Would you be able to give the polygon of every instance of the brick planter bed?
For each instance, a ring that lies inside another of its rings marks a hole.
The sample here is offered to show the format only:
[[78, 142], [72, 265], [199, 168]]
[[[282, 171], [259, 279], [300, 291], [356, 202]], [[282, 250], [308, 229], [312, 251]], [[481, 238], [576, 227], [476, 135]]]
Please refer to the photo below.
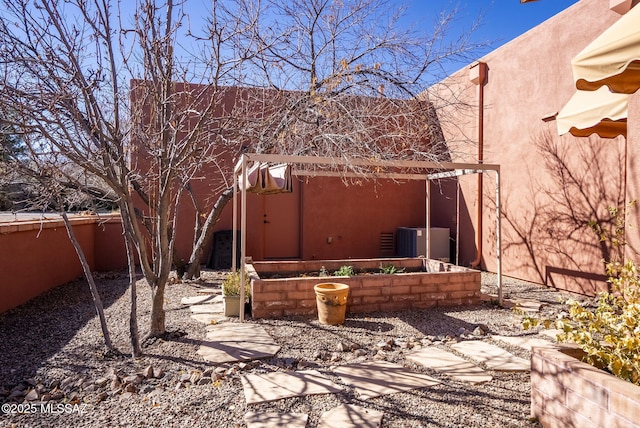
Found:
[[532, 417], [537, 418], [545, 428], [590, 427], [640, 427], [639, 413], [640, 405], [640, 387], [596, 368], [580, 360], [585, 353], [577, 347], [563, 347], [561, 348], [534, 348], [532, 355], [531, 370], [531, 407]]
[[[348, 284], [350, 288], [347, 303], [347, 313], [364, 313], [380, 311], [398, 311], [412, 309], [426, 309], [436, 307], [475, 305], [480, 303], [481, 272], [438, 261], [419, 258], [395, 258], [391, 259], [366, 259], [256, 262], [245, 265], [251, 278], [252, 296], [252, 318], [275, 318], [285, 316], [316, 316], [317, 312], [314, 285], [323, 282], [336, 282]], [[416, 271], [412, 272], [389, 274], [370, 274], [351, 276], [309, 277], [298, 276], [306, 272], [317, 272], [323, 267], [330, 272], [337, 270], [342, 266], [352, 266], [356, 271], [366, 269], [375, 270], [385, 264], [392, 264], [396, 267]], [[281, 278], [263, 279], [259, 275], [265, 276], [278, 274]], [[290, 275], [299, 275], [295, 277], [284, 277]]]

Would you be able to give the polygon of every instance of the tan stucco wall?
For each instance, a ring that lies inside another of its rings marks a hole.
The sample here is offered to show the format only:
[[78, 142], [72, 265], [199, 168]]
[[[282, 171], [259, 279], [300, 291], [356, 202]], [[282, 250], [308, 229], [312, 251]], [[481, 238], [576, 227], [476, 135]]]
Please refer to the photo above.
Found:
[[[68, 236], [62, 219], [40, 220], [6, 222], [0, 223], [0, 313], [26, 302], [50, 289], [75, 279], [83, 275], [82, 269], [77, 255]], [[76, 236], [82, 247], [86, 258], [91, 268], [97, 271], [113, 270], [126, 268], [126, 257], [121, 224], [118, 216], [100, 217], [88, 216], [72, 218], [71, 222]]]
[[[559, 111], [575, 91], [570, 62], [575, 55], [621, 16], [610, 10], [607, 0], [583, 0], [516, 39], [480, 59], [487, 64], [488, 72], [484, 93], [484, 163], [501, 164], [503, 217], [503, 274], [587, 293], [603, 287], [603, 248], [586, 223], [597, 217], [604, 219], [608, 216], [607, 208], [624, 202], [625, 141], [622, 137], [612, 140], [557, 135], [555, 120], [542, 121]], [[443, 109], [443, 128], [448, 139], [455, 141], [466, 138], [474, 142], [461, 152], [457, 143], [452, 156], [466, 160], [477, 160], [477, 118], [474, 109]], [[475, 257], [475, 239], [477, 196], [477, 177], [464, 177], [460, 182], [466, 210], [461, 215], [468, 223], [461, 222], [461, 262], [468, 262]], [[494, 180], [488, 175], [484, 177], [483, 208], [483, 240], [482, 267], [491, 271], [496, 271], [495, 250]], [[464, 68], [442, 84], [461, 89], [462, 98], [477, 109], [478, 87], [469, 81], [469, 70]], [[549, 148], [554, 148], [559, 162], [552, 163]]]

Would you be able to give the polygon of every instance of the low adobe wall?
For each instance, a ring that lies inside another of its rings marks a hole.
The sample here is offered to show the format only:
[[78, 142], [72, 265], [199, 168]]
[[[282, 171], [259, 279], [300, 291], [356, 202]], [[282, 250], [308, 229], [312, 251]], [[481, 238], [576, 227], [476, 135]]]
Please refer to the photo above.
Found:
[[629, 382], [622, 380], [579, 360], [585, 353], [577, 347], [564, 347], [559, 349], [551, 347], [547, 348], [534, 348], [531, 359], [531, 416], [537, 418], [545, 428], [590, 427], [616, 427], [635, 428], [640, 427], [638, 412], [640, 405], [640, 387]]
[[[316, 299], [314, 285], [323, 282], [335, 282], [344, 283], [350, 286], [347, 302], [347, 313], [364, 313], [382, 311], [398, 311], [410, 309], [425, 309], [433, 307], [475, 305], [480, 303], [481, 272], [437, 261], [418, 259], [379, 259], [357, 260], [258, 262], [246, 265], [251, 280], [252, 294], [252, 318], [275, 318], [285, 316], [315, 316], [317, 312]], [[327, 271], [333, 271], [346, 264], [356, 269], [374, 269], [388, 262], [399, 268], [403, 267], [422, 268], [426, 271], [389, 274], [363, 275], [347, 277], [304, 277], [269, 279], [260, 279], [260, 273], [278, 273], [283, 276], [289, 272], [319, 271], [323, 265]]]
[[[0, 223], [0, 313], [26, 302], [50, 289], [75, 279], [83, 274], [78, 257], [68, 236], [62, 219], [56, 216], [46, 219], [13, 221]], [[102, 271], [126, 268], [126, 255], [119, 214], [108, 216], [72, 216], [70, 220], [77, 238], [82, 247], [89, 265], [93, 270]]]

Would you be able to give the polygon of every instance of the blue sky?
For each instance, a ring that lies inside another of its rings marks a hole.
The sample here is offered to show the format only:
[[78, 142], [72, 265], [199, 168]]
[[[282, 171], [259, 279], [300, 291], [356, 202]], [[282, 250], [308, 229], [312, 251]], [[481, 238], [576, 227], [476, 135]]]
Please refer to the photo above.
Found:
[[479, 16], [484, 14], [482, 25], [475, 37], [497, 42], [491, 47], [495, 48], [524, 33], [533, 27], [572, 5], [578, 2], [578, 0], [541, 0], [528, 3], [520, 4], [519, 0], [469, 0], [465, 1], [445, 0], [409, 0], [408, 18], [416, 21], [425, 20], [427, 24], [432, 21], [437, 12], [444, 9], [449, 10], [457, 6], [460, 12], [456, 30], [463, 31], [471, 25]]

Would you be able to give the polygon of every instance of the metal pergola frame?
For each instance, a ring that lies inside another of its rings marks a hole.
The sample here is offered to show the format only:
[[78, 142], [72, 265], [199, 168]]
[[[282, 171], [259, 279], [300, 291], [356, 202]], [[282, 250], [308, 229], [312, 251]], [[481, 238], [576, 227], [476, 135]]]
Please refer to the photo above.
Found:
[[[237, 271], [237, 207], [238, 176], [246, 177], [249, 162], [282, 163], [293, 165], [297, 164], [330, 166], [335, 167], [353, 165], [383, 171], [387, 168], [400, 169], [416, 169], [437, 170], [441, 172], [427, 174], [384, 172], [360, 173], [347, 173], [335, 171], [315, 170], [317, 171], [293, 170], [292, 175], [304, 176], [365, 177], [390, 179], [425, 180], [426, 188], [426, 210], [425, 214], [426, 242], [426, 258], [430, 259], [430, 180], [495, 171], [496, 209], [496, 260], [499, 304], [503, 305], [502, 275], [501, 256], [500, 175], [500, 166], [496, 164], [486, 164], [439, 162], [353, 159], [307, 156], [303, 156], [244, 153], [234, 167], [233, 198], [233, 221], [232, 270]], [[241, 243], [240, 247], [240, 283], [244, 284], [245, 279], [246, 245], [246, 189], [247, 185], [243, 185], [241, 191], [240, 236]], [[245, 288], [240, 286], [240, 322], [244, 321], [244, 312]]]

